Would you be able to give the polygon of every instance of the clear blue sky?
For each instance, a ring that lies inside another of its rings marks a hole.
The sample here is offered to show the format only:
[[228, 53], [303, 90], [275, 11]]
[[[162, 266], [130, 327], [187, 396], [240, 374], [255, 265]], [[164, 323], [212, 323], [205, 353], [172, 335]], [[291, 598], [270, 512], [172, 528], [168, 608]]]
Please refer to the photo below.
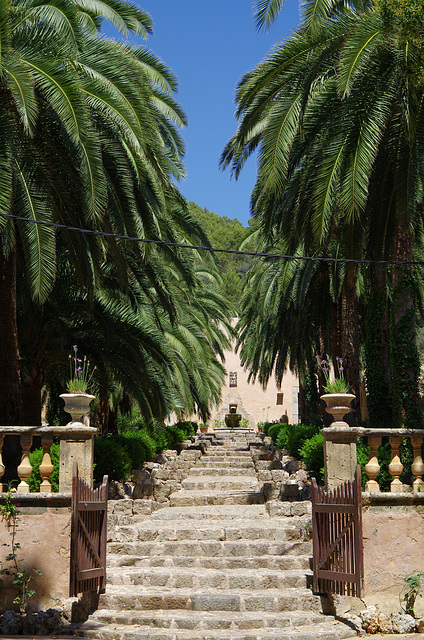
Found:
[[249, 200], [255, 177], [255, 162], [253, 158], [246, 165], [239, 180], [230, 179], [230, 171], [220, 172], [218, 168], [220, 154], [236, 128], [234, 94], [238, 80], [264, 58], [275, 43], [283, 39], [299, 24], [299, 0], [287, 0], [277, 21], [268, 33], [256, 31], [252, 14], [252, 0], [138, 0], [138, 4], [153, 17], [155, 33], [148, 41], [148, 46], [167, 63], [178, 77], [180, 87], [177, 99], [186, 111], [189, 123], [183, 134], [186, 144], [186, 163], [188, 178], [179, 186], [187, 199], [218, 214], [239, 219], [245, 226], [249, 218]]

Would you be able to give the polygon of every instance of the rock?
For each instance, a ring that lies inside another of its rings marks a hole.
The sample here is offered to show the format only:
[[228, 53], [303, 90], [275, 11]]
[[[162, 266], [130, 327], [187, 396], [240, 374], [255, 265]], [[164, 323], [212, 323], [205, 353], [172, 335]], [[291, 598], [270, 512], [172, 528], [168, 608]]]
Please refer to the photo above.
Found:
[[378, 622], [379, 632], [385, 634], [389, 634], [393, 632], [392, 620], [390, 616], [384, 613], [379, 613], [378, 618]]
[[282, 484], [281, 489], [281, 499], [284, 500], [299, 500], [300, 498], [300, 493], [299, 488], [297, 484]]
[[281, 490], [281, 484], [276, 482], [264, 482], [262, 490], [266, 502], [269, 500], [275, 500], [279, 498]]
[[366, 632], [370, 634], [376, 634], [379, 628], [378, 619], [379, 613], [377, 607], [373, 606], [369, 606], [368, 608], [360, 612], [359, 616], [362, 622], [362, 627]]
[[415, 631], [416, 625], [415, 618], [408, 614], [395, 613], [392, 617], [393, 630], [396, 633], [406, 634]]
[[418, 618], [420, 619], [416, 619], [416, 629], [417, 633], [424, 633], [424, 618]]
[[283, 468], [291, 475], [295, 473], [301, 469], [302, 467], [302, 462], [299, 460], [294, 460], [292, 459], [284, 464]]

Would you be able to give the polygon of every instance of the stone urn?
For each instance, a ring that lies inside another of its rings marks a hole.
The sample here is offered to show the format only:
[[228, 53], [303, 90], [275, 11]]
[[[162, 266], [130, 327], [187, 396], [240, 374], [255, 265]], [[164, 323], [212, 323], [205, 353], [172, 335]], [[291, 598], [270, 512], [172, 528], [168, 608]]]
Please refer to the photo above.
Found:
[[356, 397], [355, 395], [347, 393], [331, 393], [322, 395], [321, 398], [326, 404], [326, 410], [333, 418], [333, 423], [340, 423], [347, 424], [343, 421], [343, 417], [351, 411], [351, 403]]
[[237, 404], [230, 404], [229, 407], [229, 413], [225, 415], [225, 423], [227, 427], [231, 429], [239, 427], [239, 426], [241, 419], [241, 414], [236, 413], [237, 408]]
[[84, 393], [64, 393], [59, 396], [64, 400], [65, 405], [64, 410], [70, 415], [72, 419], [68, 425], [77, 424], [81, 424], [84, 416], [88, 414], [90, 410], [90, 404], [95, 397], [96, 396]]

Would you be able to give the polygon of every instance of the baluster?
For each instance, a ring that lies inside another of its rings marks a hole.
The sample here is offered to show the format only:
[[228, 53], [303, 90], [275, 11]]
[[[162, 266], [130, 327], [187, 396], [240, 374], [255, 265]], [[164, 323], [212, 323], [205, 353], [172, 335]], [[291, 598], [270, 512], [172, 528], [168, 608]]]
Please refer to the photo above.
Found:
[[378, 450], [381, 443], [381, 436], [368, 436], [368, 443], [370, 447], [370, 455], [368, 463], [365, 466], [365, 471], [367, 475], [368, 481], [365, 486], [365, 491], [372, 492], [378, 492], [380, 488], [376, 478], [380, 471], [380, 466], [378, 460]]
[[[0, 478], [2, 477], [5, 471], [5, 467], [3, 463], [2, 456], [2, 452], [4, 439], [4, 435], [0, 435]], [[1, 484], [0, 485], [1, 492], [3, 492], [3, 488]]]
[[411, 443], [413, 447], [413, 453], [414, 457], [413, 462], [411, 466], [411, 471], [415, 477], [413, 484], [413, 491], [418, 492], [422, 490], [423, 484], [423, 480], [422, 476], [424, 472], [424, 465], [421, 452], [422, 436], [413, 435], [411, 438]]
[[29, 486], [26, 481], [31, 475], [32, 471], [32, 467], [30, 463], [29, 455], [32, 442], [32, 434], [22, 434], [20, 438], [20, 442], [22, 447], [22, 453], [21, 464], [18, 466], [17, 471], [18, 475], [21, 480], [20, 484], [18, 486], [18, 492], [26, 493], [29, 492]]
[[389, 472], [393, 477], [393, 481], [391, 482], [390, 489], [391, 492], [403, 492], [403, 485], [400, 480], [400, 476], [403, 470], [403, 465], [400, 460], [399, 453], [399, 448], [401, 441], [401, 436], [390, 436], [389, 440], [391, 448], [391, 461], [388, 467]]
[[53, 435], [42, 436], [42, 442], [43, 454], [42, 461], [39, 467], [39, 471], [42, 478], [42, 481], [40, 487], [40, 492], [47, 493], [51, 493], [52, 489], [50, 484], [49, 479], [52, 474], [54, 470], [51, 460], [50, 450], [53, 443]]

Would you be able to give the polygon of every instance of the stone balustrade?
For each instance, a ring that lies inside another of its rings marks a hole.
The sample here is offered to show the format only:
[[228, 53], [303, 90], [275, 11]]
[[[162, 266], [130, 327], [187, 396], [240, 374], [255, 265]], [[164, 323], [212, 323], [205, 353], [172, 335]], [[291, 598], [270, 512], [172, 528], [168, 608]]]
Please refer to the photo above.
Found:
[[16, 426], [0, 427], [0, 479], [5, 471], [2, 454], [5, 436], [19, 436], [22, 452], [21, 461], [17, 468], [17, 472], [20, 482], [16, 490], [20, 493], [29, 493], [28, 480], [33, 472], [30, 461], [30, 450], [35, 436], [41, 437], [41, 445], [43, 449], [42, 462], [39, 469], [42, 480], [39, 493], [52, 493], [50, 480], [53, 470], [50, 452], [54, 436], [58, 436], [60, 441], [59, 493], [68, 493], [72, 491], [72, 472], [73, 462], [78, 462], [79, 475], [92, 485], [93, 478], [93, 465], [94, 435], [98, 429], [75, 422], [67, 426], [20, 427]]
[[400, 480], [403, 470], [403, 465], [400, 459], [399, 448], [403, 437], [409, 438], [413, 449], [413, 461], [411, 465], [411, 472], [414, 477], [412, 488], [414, 493], [424, 492], [424, 466], [421, 449], [424, 438], [424, 429], [379, 429], [355, 427], [351, 427], [344, 423], [338, 422], [322, 430], [324, 441], [324, 457], [327, 488], [331, 488], [347, 480], [353, 480], [356, 464], [356, 443], [358, 438], [366, 436], [370, 450], [370, 456], [365, 468], [368, 479], [364, 491], [374, 494], [380, 492], [380, 488], [376, 479], [380, 471], [380, 465], [378, 459], [378, 450], [382, 442], [383, 437], [388, 437], [391, 450], [391, 459], [388, 470], [392, 477], [390, 488], [391, 493], [403, 493], [405, 487]]

